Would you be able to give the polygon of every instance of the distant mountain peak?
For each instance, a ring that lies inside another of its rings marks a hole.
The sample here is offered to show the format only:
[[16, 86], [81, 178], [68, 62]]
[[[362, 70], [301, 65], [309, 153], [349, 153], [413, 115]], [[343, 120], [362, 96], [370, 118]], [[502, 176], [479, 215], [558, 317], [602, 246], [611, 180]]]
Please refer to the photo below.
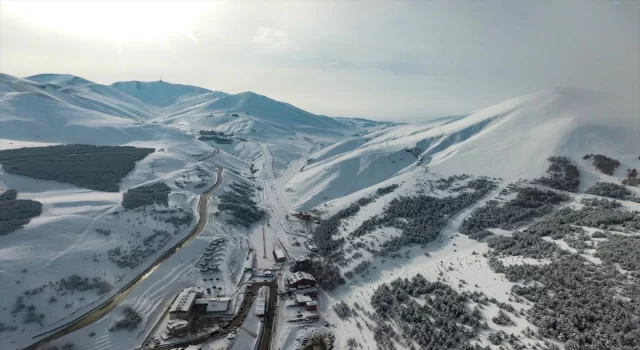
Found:
[[175, 84], [161, 80], [149, 82], [137, 81], [126, 81], [114, 83], [110, 86], [121, 92], [132, 96], [148, 104], [158, 107], [166, 107], [184, 100], [207, 93], [214, 92], [211, 90], [191, 85]]
[[25, 79], [40, 83], [47, 84], [51, 84], [63, 86], [68, 85], [72, 85], [76, 86], [97, 84], [96, 83], [80, 77], [68, 74], [45, 73], [43, 74], [39, 74], [27, 77]]

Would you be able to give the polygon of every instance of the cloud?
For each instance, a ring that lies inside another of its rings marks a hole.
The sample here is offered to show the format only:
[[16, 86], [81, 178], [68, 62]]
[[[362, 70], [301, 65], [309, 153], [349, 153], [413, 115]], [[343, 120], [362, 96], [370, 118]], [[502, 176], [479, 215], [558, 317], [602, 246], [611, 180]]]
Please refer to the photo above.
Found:
[[[165, 36], [172, 49], [157, 41], [123, 42], [118, 52], [111, 41], [47, 30], [8, 11], [0, 11], [0, 71], [20, 76], [51, 72], [75, 74], [96, 82], [109, 83], [119, 80], [156, 80], [161, 74], [166, 80], [230, 92], [254, 91], [320, 114], [394, 119], [461, 114], [542, 89], [573, 87], [603, 91], [624, 98], [623, 104], [640, 109], [640, 1], [530, 1], [526, 2], [482, 1], [432, 1], [423, 2], [382, 1], [373, 6], [368, 2], [307, 1], [303, 2], [214, 2], [189, 23], [189, 30], [201, 45], [196, 45], [182, 33], [172, 33]], [[118, 20], [109, 24], [118, 27]]]
[[257, 30], [256, 35], [252, 39], [253, 42], [259, 45], [270, 48], [275, 49], [283, 48], [290, 44], [289, 39], [286, 32], [276, 28], [272, 28], [262, 27]]

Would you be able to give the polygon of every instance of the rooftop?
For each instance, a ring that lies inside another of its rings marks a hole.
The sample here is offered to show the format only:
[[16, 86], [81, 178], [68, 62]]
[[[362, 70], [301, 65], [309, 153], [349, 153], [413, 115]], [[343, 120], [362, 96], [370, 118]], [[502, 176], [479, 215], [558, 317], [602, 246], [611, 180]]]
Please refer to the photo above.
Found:
[[196, 296], [195, 292], [188, 290], [183, 290], [178, 296], [172, 305], [169, 312], [188, 312], [190, 308], [195, 300]]

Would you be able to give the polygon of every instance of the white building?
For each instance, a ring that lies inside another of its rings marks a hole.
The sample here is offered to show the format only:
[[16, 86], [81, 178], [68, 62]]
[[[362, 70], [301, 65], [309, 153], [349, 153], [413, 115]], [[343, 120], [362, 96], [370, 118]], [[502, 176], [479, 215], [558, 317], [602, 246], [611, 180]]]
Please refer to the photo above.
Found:
[[190, 290], [183, 290], [178, 296], [171, 306], [169, 312], [169, 316], [170, 320], [180, 319], [185, 320], [189, 317], [192, 307], [197, 297], [197, 293]]
[[168, 333], [169, 334], [176, 337], [181, 337], [187, 334], [188, 328], [189, 323], [185, 320], [177, 319], [179, 320], [170, 320], [167, 325], [167, 329]]
[[197, 299], [194, 304], [202, 305], [206, 305], [205, 313], [211, 315], [217, 315], [228, 314], [230, 309], [231, 299], [230, 297], [219, 297], [215, 298], [207, 298]]
[[262, 286], [258, 291], [258, 293], [256, 301], [256, 307], [255, 312], [257, 316], [263, 316], [266, 314], [268, 306], [269, 290], [270, 289], [266, 286]]
[[255, 252], [250, 250], [249, 255], [248, 255], [244, 264], [244, 270], [247, 271], [251, 271], [254, 269], [255, 257]]

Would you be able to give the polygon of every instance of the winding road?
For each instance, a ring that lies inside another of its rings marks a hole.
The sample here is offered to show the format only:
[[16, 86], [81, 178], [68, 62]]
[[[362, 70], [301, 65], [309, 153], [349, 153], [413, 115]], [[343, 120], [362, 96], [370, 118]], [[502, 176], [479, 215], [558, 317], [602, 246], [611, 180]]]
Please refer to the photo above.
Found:
[[208, 220], [208, 199], [210, 195], [214, 193], [223, 182], [223, 168], [218, 168], [215, 184], [201, 195], [199, 199], [198, 208], [199, 218], [197, 223], [190, 233], [165, 252], [148, 267], [107, 300], [75, 319], [67, 323], [34, 336], [34, 339], [40, 337], [47, 336], [24, 348], [24, 350], [35, 350], [42, 345], [85, 327], [96, 322], [105, 316], [124, 300], [128, 294], [150, 275], [165, 261], [175, 253], [188, 244], [204, 230]]

